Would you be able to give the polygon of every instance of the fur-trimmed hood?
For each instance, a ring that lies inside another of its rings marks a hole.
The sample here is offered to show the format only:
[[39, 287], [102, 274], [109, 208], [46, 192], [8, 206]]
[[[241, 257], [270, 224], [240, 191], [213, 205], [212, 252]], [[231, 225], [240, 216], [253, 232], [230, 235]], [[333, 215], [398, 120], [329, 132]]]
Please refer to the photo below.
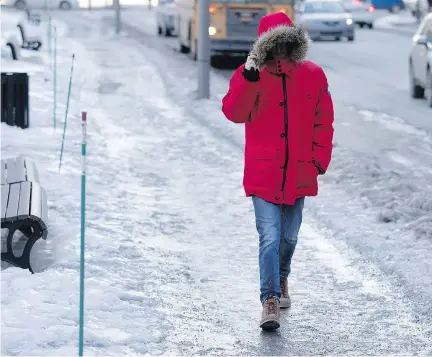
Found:
[[295, 63], [303, 62], [307, 57], [310, 41], [308, 34], [304, 28], [294, 25], [290, 18], [285, 14], [281, 12], [265, 15], [260, 22], [258, 32], [258, 37], [254, 43], [250, 54], [254, 57], [257, 64], [260, 69], [264, 66], [266, 60], [271, 52], [277, 45], [284, 44], [291, 44], [292, 46], [288, 59]]

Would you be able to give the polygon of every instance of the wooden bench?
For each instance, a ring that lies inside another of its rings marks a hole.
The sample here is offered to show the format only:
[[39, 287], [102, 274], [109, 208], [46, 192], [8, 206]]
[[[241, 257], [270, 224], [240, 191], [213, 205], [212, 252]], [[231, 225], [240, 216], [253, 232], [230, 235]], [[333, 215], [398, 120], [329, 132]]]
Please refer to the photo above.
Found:
[[[22, 268], [28, 269], [33, 273], [30, 263], [30, 253], [33, 246], [37, 240], [41, 238], [46, 239], [48, 233], [47, 229], [48, 215], [47, 196], [45, 191], [40, 185], [37, 169], [33, 161], [28, 158], [22, 157], [14, 159], [1, 160], [1, 229], [9, 229], [6, 241], [6, 245], [7, 251], [1, 253], [1, 260]], [[15, 256], [12, 245], [14, 234], [18, 229], [27, 239], [21, 256]]]

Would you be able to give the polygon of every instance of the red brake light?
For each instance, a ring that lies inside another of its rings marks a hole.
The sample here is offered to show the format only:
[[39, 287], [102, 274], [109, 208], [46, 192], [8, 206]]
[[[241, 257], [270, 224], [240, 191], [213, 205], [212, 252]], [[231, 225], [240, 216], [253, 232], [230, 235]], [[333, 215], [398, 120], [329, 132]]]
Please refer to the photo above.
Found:
[[370, 5], [367, 9], [368, 12], [374, 12], [375, 11], [375, 7], [372, 5]]

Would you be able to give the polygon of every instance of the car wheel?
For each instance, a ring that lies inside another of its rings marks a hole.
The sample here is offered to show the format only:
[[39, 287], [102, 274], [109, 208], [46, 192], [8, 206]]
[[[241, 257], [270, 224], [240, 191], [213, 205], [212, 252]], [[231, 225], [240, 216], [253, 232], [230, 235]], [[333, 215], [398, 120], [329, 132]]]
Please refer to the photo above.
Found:
[[190, 51], [190, 47], [188, 47], [184, 45], [180, 42], [180, 52], [184, 54], [188, 54]]
[[167, 27], [165, 27], [165, 29], [164, 33], [165, 37], [170, 37], [171, 35], [171, 30]]
[[339, 37], [335, 37], [335, 41], [339, 42], [340, 40], [341, 42], [341, 38]]
[[394, 13], [399, 13], [401, 11], [401, 7], [398, 5], [394, 5], [390, 8], [392, 9], [389, 9], [389, 12]]
[[426, 82], [427, 90], [425, 91], [426, 93], [426, 97], [428, 105], [428, 106], [432, 108], [432, 69], [429, 69], [428, 72]]
[[72, 8], [71, 4], [67, 1], [62, 1], [59, 6], [60, 9], [65, 10], [70, 10]]
[[359, 27], [362, 28], [363, 28], [365, 24], [363, 23], [359, 23]]
[[348, 40], [349, 42], [353, 42], [355, 38], [354, 36], [348, 36]]
[[415, 79], [414, 76], [413, 67], [412, 69], [412, 64], [410, 64], [410, 71], [409, 75], [410, 85], [410, 89], [411, 97], [417, 99], [425, 98], [424, 97], [425, 93], [425, 89], [417, 84]]
[[370, 23], [367, 25], [369, 29], [373, 29], [374, 25], [373, 27], [373, 23]]
[[19, 10], [23, 10], [26, 9], [26, 5], [25, 1], [19, 0], [17, 0], [14, 5], [15, 8]]
[[192, 59], [195, 61], [197, 61], [197, 54], [198, 50], [197, 45], [197, 40], [195, 40], [194, 45], [194, 50], [192, 55]]
[[161, 26], [158, 26], [158, 32], [157, 30], [158, 34], [158, 35], [162, 35], [163, 32]]

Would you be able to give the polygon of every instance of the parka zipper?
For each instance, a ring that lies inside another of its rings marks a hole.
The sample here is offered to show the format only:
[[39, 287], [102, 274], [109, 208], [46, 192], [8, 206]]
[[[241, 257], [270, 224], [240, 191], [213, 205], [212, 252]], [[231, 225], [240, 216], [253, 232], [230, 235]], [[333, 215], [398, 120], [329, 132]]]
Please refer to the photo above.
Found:
[[285, 150], [285, 159], [283, 169], [283, 176], [282, 181], [281, 190], [283, 193], [285, 186], [286, 178], [288, 162], [289, 153], [288, 140], [288, 105], [287, 100], [288, 100], [287, 96], [286, 75], [282, 74], [283, 95], [284, 101], [283, 100], [284, 106], [284, 128]]

